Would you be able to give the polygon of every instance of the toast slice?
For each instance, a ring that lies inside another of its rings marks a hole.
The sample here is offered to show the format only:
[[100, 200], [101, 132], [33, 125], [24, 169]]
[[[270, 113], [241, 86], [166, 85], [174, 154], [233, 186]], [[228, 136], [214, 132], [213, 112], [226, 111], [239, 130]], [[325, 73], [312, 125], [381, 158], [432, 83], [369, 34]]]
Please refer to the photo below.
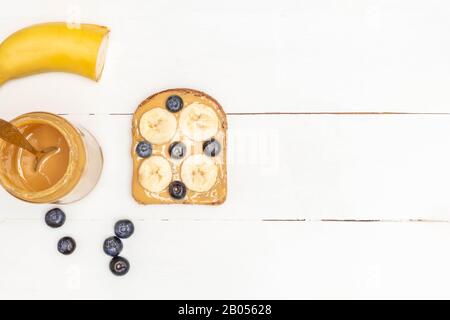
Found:
[[206, 94], [199, 91], [188, 89], [171, 89], [153, 95], [140, 104], [133, 117], [132, 124], [132, 148], [131, 153], [133, 161], [132, 193], [135, 200], [141, 204], [186, 204], [215, 205], [222, 204], [227, 198], [227, 118], [225, 112], [216, 100]]

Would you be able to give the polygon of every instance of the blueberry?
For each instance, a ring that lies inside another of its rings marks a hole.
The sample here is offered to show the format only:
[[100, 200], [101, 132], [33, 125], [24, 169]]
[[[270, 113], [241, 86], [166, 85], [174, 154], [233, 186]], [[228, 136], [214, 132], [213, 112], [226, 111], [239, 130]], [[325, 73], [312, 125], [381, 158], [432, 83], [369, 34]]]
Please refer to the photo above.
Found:
[[169, 111], [174, 113], [178, 112], [182, 109], [184, 104], [182, 98], [176, 95], [173, 95], [168, 98], [166, 102], [166, 107]]
[[129, 220], [119, 220], [115, 225], [114, 229], [116, 236], [122, 239], [126, 239], [130, 237], [134, 232], [134, 224]]
[[69, 255], [73, 253], [74, 252], [76, 248], [76, 244], [75, 240], [69, 237], [65, 237], [61, 239], [60, 239], [58, 243], [57, 248], [59, 252], [65, 255]]
[[104, 241], [103, 248], [104, 252], [108, 255], [114, 257], [119, 255], [123, 249], [123, 245], [121, 240], [117, 237], [113, 236], [108, 238]]
[[128, 272], [130, 268], [130, 264], [128, 260], [122, 257], [114, 257], [111, 261], [109, 266], [112, 273], [117, 276], [123, 276], [128, 273]]
[[65, 222], [66, 218], [65, 214], [62, 210], [58, 208], [54, 208], [47, 212], [45, 216], [45, 221], [48, 226], [52, 228], [58, 228], [62, 226]]
[[203, 143], [203, 150], [206, 155], [210, 157], [214, 157], [218, 155], [221, 151], [221, 146], [219, 142], [213, 138]]
[[152, 146], [149, 142], [145, 141], [140, 141], [136, 147], [136, 152], [139, 157], [146, 158], [150, 157], [152, 154]]
[[183, 199], [186, 195], [186, 186], [180, 181], [173, 181], [169, 186], [169, 192], [172, 198], [179, 200]]
[[185, 156], [186, 152], [186, 147], [184, 143], [180, 142], [175, 142], [171, 144], [169, 148], [169, 153], [171, 157], [172, 158], [177, 160], [181, 159]]

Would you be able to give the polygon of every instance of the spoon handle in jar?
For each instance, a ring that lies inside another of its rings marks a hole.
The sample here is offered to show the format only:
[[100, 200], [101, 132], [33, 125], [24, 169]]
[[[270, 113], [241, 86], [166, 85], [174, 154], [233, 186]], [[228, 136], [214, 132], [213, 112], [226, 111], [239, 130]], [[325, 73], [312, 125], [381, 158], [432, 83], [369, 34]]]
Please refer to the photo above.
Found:
[[26, 150], [36, 155], [38, 153], [35, 148], [34, 148], [20, 131], [13, 125], [7, 121], [0, 119], [0, 138], [8, 142]]

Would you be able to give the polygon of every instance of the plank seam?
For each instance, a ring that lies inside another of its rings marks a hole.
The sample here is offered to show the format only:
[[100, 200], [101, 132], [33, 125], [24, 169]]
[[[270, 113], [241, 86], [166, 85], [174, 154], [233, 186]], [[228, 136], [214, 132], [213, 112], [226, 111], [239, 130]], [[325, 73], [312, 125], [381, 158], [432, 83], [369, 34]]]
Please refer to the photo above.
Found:
[[[391, 115], [429, 115], [433, 116], [438, 115], [446, 116], [450, 115], [450, 113], [438, 112], [433, 113], [427, 112], [230, 112], [225, 114], [229, 116], [273, 116], [296, 115], [320, 115], [353, 116], [362, 116], [367, 115], [371, 116], [376, 115], [382, 116]], [[85, 115], [90, 116], [133, 116], [133, 113], [58, 113], [58, 115], [63, 116], [81, 116]]]
[[[167, 218], [155, 219], [137, 218], [133, 218], [133, 220], [143, 222], [215, 222], [288, 222], [315, 223], [319, 222], [320, 223], [449, 223], [449, 220], [417, 219], [198, 219], [194, 218], [190, 219], [173, 219]], [[8, 218], [0, 219], [0, 224], [18, 221], [31, 221], [40, 222], [42, 219], [26, 219]], [[72, 219], [72, 221], [83, 222], [106, 222], [106, 219]]]

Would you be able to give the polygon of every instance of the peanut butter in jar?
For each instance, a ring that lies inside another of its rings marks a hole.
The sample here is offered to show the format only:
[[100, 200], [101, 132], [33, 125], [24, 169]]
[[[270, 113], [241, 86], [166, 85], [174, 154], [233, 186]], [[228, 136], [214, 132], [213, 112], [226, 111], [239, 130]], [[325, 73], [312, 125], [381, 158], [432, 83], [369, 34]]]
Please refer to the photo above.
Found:
[[40, 160], [39, 165], [36, 165], [36, 157], [30, 152], [0, 140], [0, 182], [9, 193], [22, 200], [34, 203], [57, 203], [62, 204], [74, 202], [83, 198], [94, 188], [101, 174], [103, 163], [103, 159], [101, 149], [93, 136], [83, 128], [77, 128], [65, 119], [53, 114], [42, 112], [36, 112], [20, 116], [11, 121], [22, 133], [36, 150], [54, 149]]

